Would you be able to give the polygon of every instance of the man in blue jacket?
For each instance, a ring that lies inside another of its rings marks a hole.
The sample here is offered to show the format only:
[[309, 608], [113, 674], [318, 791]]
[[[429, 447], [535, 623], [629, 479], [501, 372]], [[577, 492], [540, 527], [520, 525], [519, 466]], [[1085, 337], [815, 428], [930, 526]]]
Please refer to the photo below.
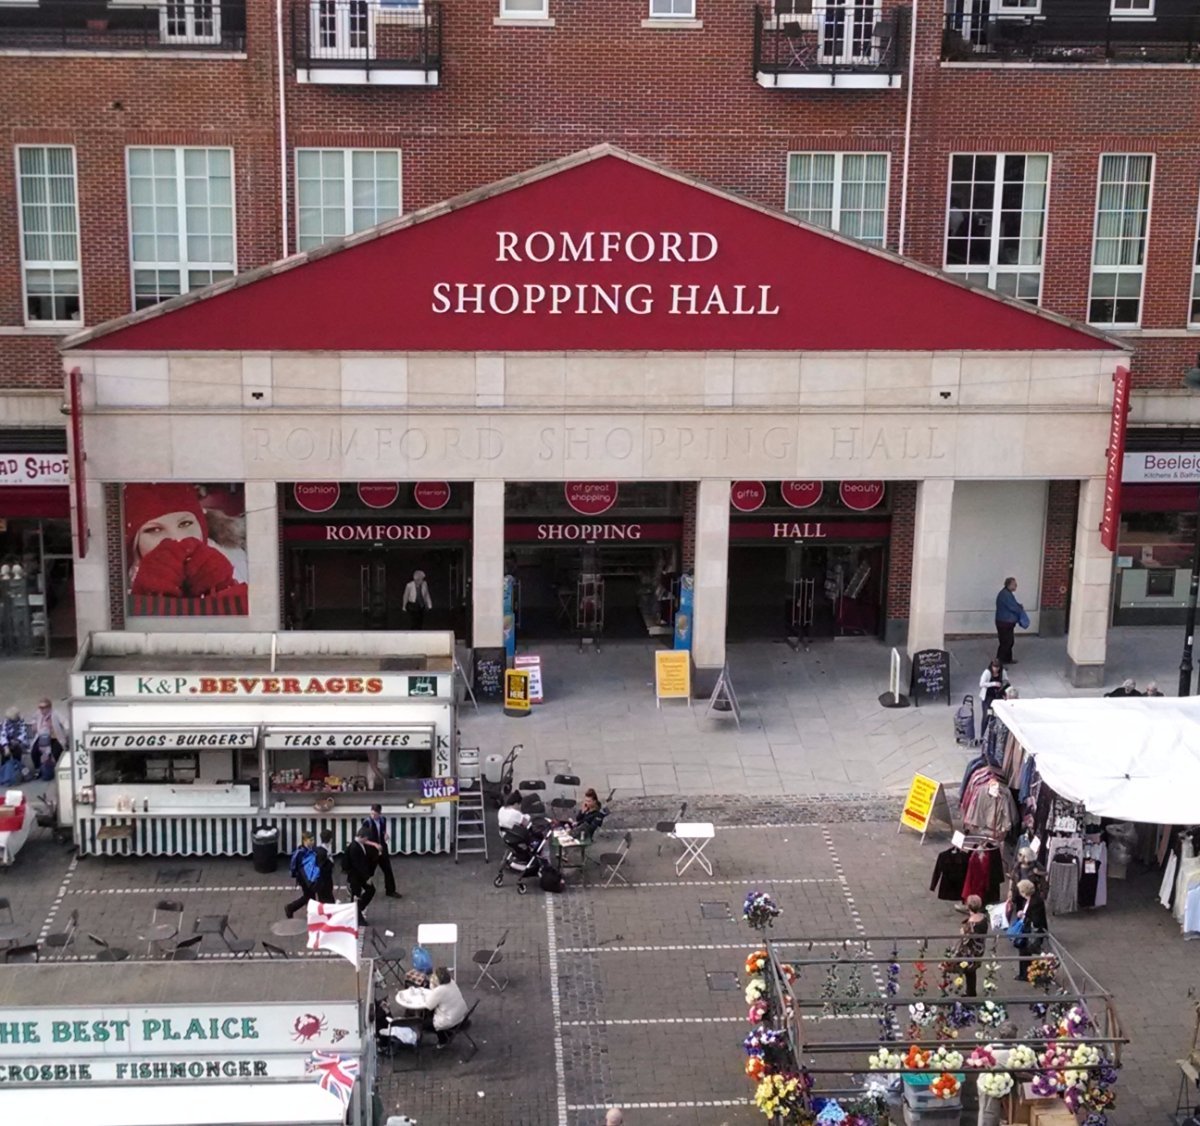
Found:
[[1014, 629], [1025, 615], [1025, 610], [1016, 598], [1017, 581], [1013, 576], [1005, 579], [1003, 587], [996, 597], [995, 623], [998, 636], [998, 660], [1005, 666], [1017, 663], [1013, 655]]

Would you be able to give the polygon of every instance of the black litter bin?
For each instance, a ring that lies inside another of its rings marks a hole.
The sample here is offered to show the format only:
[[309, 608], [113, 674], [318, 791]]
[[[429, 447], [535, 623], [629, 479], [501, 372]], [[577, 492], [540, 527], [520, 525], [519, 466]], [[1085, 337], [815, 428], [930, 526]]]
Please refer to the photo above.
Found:
[[279, 853], [279, 831], [277, 827], [272, 826], [256, 829], [253, 834], [252, 852], [254, 871], [261, 873], [274, 873], [277, 869]]

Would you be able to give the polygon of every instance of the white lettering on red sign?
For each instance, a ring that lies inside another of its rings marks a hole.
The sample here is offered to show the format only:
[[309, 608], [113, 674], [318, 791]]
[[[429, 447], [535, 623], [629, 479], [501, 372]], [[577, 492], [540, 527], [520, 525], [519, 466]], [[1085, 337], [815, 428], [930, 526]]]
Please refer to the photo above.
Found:
[[340, 497], [340, 485], [336, 483], [296, 483], [293, 487], [293, 494], [298, 505], [306, 511], [317, 513], [327, 511], [335, 505]]
[[422, 508], [431, 511], [440, 510], [448, 504], [451, 494], [450, 485], [443, 481], [430, 481], [428, 482], [418, 482], [414, 487], [414, 500]]
[[759, 509], [765, 503], [766, 489], [762, 481], [737, 481], [731, 485], [731, 505], [739, 511], [750, 512]]
[[828, 538], [821, 523], [797, 523], [777, 522], [772, 525], [772, 538], [796, 539], [819, 538]]
[[641, 540], [643, 528], [641, 524], [538, 524], [536, 539], [548, 541], [634, 540]]
[[842, 501], [846, 506], [857, 511], [867, 511], [879, 505], [884, 498], [885, 488], [884, 481], [842, 481], [839, 487], [839, 494]]
[[400, 486], [397, 482], [376, 483], [360, 482], [357, 487], [358, 495], [363, 504], [371, 508], [381, 509], [386, 508], [393, 504], [399, 496]]
[[406, 524], [374, 524], [358, 525], [345, 524], [341, 525], [328, 525], [324, 528], [326, 541], [366, 541], [370, 542], [393, 541], [421, 541], [431, 539], [432, 531], [430, 525]]
[[618, 484], [614, 482], [566, 482], [564, 486], [564, 495], [569, 506], [575, 511], [588, 516], [597, 516], [609, 510], [616, 502], [618, 494]]

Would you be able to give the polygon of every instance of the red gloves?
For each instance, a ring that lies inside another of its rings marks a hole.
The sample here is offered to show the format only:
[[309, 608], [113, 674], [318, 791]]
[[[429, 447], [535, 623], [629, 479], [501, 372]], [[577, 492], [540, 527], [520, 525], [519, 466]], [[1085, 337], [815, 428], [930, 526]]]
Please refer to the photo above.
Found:
[[233, 565], [223, 553], [194, 537], [183, 540], [164, 540], [141, 560], [132, 584], [132, 593], [136, 595], [159, 595], [175, 597], [201, 597], [222, 592], [233, 584]]

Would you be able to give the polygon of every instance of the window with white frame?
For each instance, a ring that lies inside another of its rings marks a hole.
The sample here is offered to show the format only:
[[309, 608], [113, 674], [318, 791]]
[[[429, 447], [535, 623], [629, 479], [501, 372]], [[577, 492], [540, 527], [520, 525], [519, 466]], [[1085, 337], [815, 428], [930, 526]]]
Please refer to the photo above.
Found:
[[302, 251], [314, 248], [330, 240], [367, 228], [401, 213], [400, 152], [396, 150], [350, 149], [297, 149], [296, 155], [297, 197], [297, 248]]
[[1145, 18], [1154, 17], [1154, 0], [1110, 0], [1110, 14], [1115, 17]]
[[1040, 299], [1050, 157], [1046, 154], [951, 154], [945, 249], [945, 270], [997, 292], [1036, 305]]
[[695, 19], [695, 0], [650, 0], [650, 18], [655, 19]]
[[1088, 319], [1089, 323], [1106, 326], [1137, 326], [1140, 320], [1153, 167], [1153, 156], [1148, 154], [1107, 154], [1101, 156], [1096, 209]]
[[139, 309], [232, 276], [236, 270], [232, 149], [227, 148], [139, 147], [128, 149], [128, 187], [134, 308]]
[[872, 245], [882, 246], [885, 239], [889, 154], [885, 153], [790, 153], [788, 161], [785, 211], [794, 217], [834, 230]]
[[1042, 8], [1042, 0], [996, 0], [993, 10], [997, 16], [1012, 15], [1028, 16], [1041, 14]]
[[17, 146], [18, 198], [26, 324], [78, 324], [81, 318], [80, 256], [74, 149], [67, 146]]
[[500, 17], [510, 19], [545, 19], [549, 17], [549, 5], [548, 0], [500, 0]]

